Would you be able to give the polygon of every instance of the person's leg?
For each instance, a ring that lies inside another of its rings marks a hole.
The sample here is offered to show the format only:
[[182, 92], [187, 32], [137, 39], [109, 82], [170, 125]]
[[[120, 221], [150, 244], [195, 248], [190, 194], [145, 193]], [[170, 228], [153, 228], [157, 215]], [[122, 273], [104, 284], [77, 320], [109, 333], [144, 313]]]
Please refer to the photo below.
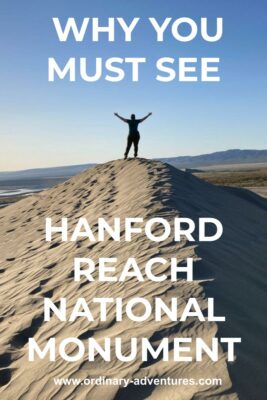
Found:
[[126, 159], [130, 150], [131, 146], [133, 142], [132, 138], [129, 134], [127, 141], [127, 146], [125, 151], [124, 158]]
[[136, 136], [136, 137], [134, 141], [134, 157], [137, 157], [138, 155], [138, 144], [140, 139], [140, 135]]

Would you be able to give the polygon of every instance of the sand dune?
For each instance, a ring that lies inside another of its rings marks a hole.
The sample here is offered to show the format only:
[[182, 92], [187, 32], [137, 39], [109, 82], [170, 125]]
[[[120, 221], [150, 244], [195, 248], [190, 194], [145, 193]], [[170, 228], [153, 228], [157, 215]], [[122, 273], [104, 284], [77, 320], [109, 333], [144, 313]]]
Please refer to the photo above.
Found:
[[[25, 199], [0, 211], [0, 246], [1, 300], [0, 345], [1, 379], [0, 398], [5, 400], [96, 399], [172, 399], [176, 400], [227, 399], [263, 400], [267, 389], [265, 385], [267, 371], [266, 324], [267, 306], [266, 302], [267, 218], [267, 201], [245, 190], [216, 187], [161, 162], [140, 160], [116, 161], [97, 166], [53, 188]], [[206, 356], [201, 363], [183, 363], [159, 361], [142, 362], [138, 356], [136, 362], [126, 363], [116, 360], [109, 363], [97, 358], [93, 365], [85, 359], [72, 363], [67, 363], [58, 357], [54, 363], [45, 359], [29, 363], [28, 358], [28, 337], [34, 337], [42, 345], [51, 336], [60, 340], [70, 336], [78, 337], [83, 341], [92, 336], [101, 342], [104, 338], [121, 336], [126, 343], [132, 337], [148, 337], [154, 345], [163, 337], [168, 337], [171, 342], [175, 336], [202, 337], [209, 343], [217, 331], [217, 336], [242, 337], [243, 343], [237, 347], [237, 360], [231, 364], [226, 363], [225, 349], [221, 348], [219, 362], [213, 362]], [[45, 242], [45, 217], [51, 217], [58, 223], [64, 215], [74, 227], [77, 218], [84, 216], [94, 224], [98, 217], [109, 219], [116, 217], [141, 217], [145, 219], [160, 216], [170, 220], [178, 216], [185, 216], [196, 220], [200, 217], [216, 217], [224, 224], [224, 235], [218, 242], [194, 244], [185, 241], [175, 242], [171, 239], [161, 243], [150, 242], [142, 236], [131, 242], [115, 242], [110, 240], [92, 244], [85, 240], [71, 243], [58, 241]], [[97, 320], [89, 324], [81, 319], [74, 322], [59, 322], [55, 317], [48, 322], [43, 322], [43, 297], [49, 297], [55, 301], [62, 297], [67, 297], [69, 306], [74, 304], [78, 297], [84, 297], [89, 302], [94, 297], [122, 297], [126, 300], [134, 296], [143, 296], [150, 300], [155, 296], [167, 299], [176, 295], [183, 303], [190, 297], [196, 297], [205, 311], [208, 297], [215, 297], [217, 314], [226, 316], [226, 323], [205, 322], [201, 323], [193, 317], [190, 322], [150, 321], [138, 323], [127, 320], [116, 322], [112, 307], [107, 322]], [[118, 275], [124, 262], [131, 255], [136, 257], [141, 265], [149, 258], [157, 256], [200, 259], [196, 263], [195, 279], [192, 283], [180, 278], [177, 282], [166, 281], [160, 284], [149, 281], [138, 283], [134, 279], [110, 284], [99, 282], [73, 282], [73, 257], [117, 257], [121, 262], [118, 268]], [[130, 385], [125, 389], [118, 386], [107, 387], [95, 386], [55, 386], [53, 378], [86, 378], [101, 375], [111, 377], [135, 377], [222, 378], [223, 386], [154, 386], [146, 387]]]

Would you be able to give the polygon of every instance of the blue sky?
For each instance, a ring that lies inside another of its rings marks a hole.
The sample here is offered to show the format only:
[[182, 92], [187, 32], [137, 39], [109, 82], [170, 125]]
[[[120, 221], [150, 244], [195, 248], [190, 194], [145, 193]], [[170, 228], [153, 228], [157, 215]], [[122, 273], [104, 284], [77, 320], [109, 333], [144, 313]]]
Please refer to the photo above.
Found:
[[[151, 0], [122, 1], [58, 0], [34, 1], [2, 0], [0, 10], [0, 49], [1, 53], [0, 74], [1, 87], [0, 100], [1, 127], [0, 170], [11, 170], [92, 162], [102, 162], [123, 157], [128, 127], [113, 116], [114, 111], [126, 117], [135, 112], [139, 118], [151, 110], [154, 115], [140, 126], [141, 139], [139, 155], [148, 158], [200, 154], [232, 148], [266, 148], [267, 58], [266, 40], [267, 26], [266, 20], [267, 6], [264, 0], [167, 0], [163, 2]], [[54, 57], [63, 64], [70, 57], [86, 57], [90, 66], [94, 68], [95, 57], [109, 58], [114, 56], [123, 57], [147, 57], [147, 63], [141, 70], [140, 81], [134, 84], [128, 78], [118, 83], [110, 83], [104, 80], [91, 84], [78, 80], [73, 84], [66, 80], [49, 83], [47, 77], [47, 58]], [[89, 33], [82, 44], [72, 40], [60, 44], [51, 18], [58, 17], [64, 23], [68, 17], [75, 17], [79, 23], [85, 17], [99, 17], [104, 25], [107, 17], [124, 17], [128, 22], [136, 16], [141, 18], [137, 26], [131, 43], [125, 43], [119, 29], [116, 29], [116, 42], [109, 43], [104, 33], [99, 43], [91, 43]], [[165, 56], [176, 58], [183, 57], [220, 57], [221, 83], [182, 83], [177, 80], [165, 84], [155, 81], [156, 70], [154, 61]], [[201, 17], [207, 17], [214, 28], [216, 17], [224, 17], [224, 36], [219, 42], [208, 43], [199, 37], [188, 43], [181, 43], [174, 40], [168, 31], [164, 43], [156, 43], [155, 34], [147, 20], [150, 16], [162, 21], [167, 17], [177, 18], [185, 16], [199, 21]]]

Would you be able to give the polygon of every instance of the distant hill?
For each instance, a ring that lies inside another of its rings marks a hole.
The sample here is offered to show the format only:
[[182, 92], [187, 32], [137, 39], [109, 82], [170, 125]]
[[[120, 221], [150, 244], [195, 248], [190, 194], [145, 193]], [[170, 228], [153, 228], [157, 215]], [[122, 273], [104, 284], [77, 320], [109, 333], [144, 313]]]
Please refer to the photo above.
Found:
[[33, 179], [44, 178], [42, 179], [49, 178], [66, 178], [71, 177], [87, 169], [95, 166], [96, 164], [90, 163], [92, 164], [86, 164], [66, 166], [57, 167], [43, 168], [31, 169], [16, 171], [4, 172], [0, 172], [0, 180], [21, 179]]
[[235, 164], [254, 163], [258, 163], [267, 162], [267, 150], [249, 150], [231, 149], [231, 150], [216, 152], [208, 154], [204, 154], [196, 156], [184, 156], [165, 158], [160, 158], [161, 161], [166, 162], [178, 168], [194, 168], [207, 166], [218, 165]]
[[[235, 149], [196, 156], [182, 156], [166, 158], [158, 158], [157, 160], [168, 163], [178, 168], [184, 169], [188, 168], [193, 169], [206, 166], [233, 164], [258, 163], [267, 162], [267, 150], [244, 150]], [[41, 168], [10, 172], [0, 172], [0, 181], [28, 179], [40, 179], [43, 181], [46, 179], [51, 179], [61, 181], [77, 174], [96, 165], [95, 163], [90, 163], [86, 164], [76, 165], [57, 167]]]

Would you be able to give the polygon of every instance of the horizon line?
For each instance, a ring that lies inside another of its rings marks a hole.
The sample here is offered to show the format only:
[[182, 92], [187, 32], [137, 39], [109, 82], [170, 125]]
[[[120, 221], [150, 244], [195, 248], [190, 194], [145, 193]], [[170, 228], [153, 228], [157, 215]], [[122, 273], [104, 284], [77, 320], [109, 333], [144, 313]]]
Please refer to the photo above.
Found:
[[[107, 163], [105, 162], [115, 161], [113, 160], [107, 160], [109, 161], [99, 162], [92, 162], [72, 164], [58, 165], [39, 167], [34, 167], [22, 169], [14, 170], [0, 170], [0, 173], [7, 173], [25, 172], [34, 170], [53, 169], [59, 168], [76, 167], [86, 166], [90, 165], [94, 166], [100, 164]], [[267, 149], [259, 149], [245, 148], [247, 149], [233, 148], [235, 149], [230, 149], [214, 151], [209, 153], [204, 153], [193, 155], [181, 155], [166, 157], [157, 157], [149, 158], [147, 159], [156, 160], [164, 160], [169, 159], [182, 158], [191, 157], [191, 158], [208, 155], [220, 153], [223, 153], [231, 151], [267, 151]]]

